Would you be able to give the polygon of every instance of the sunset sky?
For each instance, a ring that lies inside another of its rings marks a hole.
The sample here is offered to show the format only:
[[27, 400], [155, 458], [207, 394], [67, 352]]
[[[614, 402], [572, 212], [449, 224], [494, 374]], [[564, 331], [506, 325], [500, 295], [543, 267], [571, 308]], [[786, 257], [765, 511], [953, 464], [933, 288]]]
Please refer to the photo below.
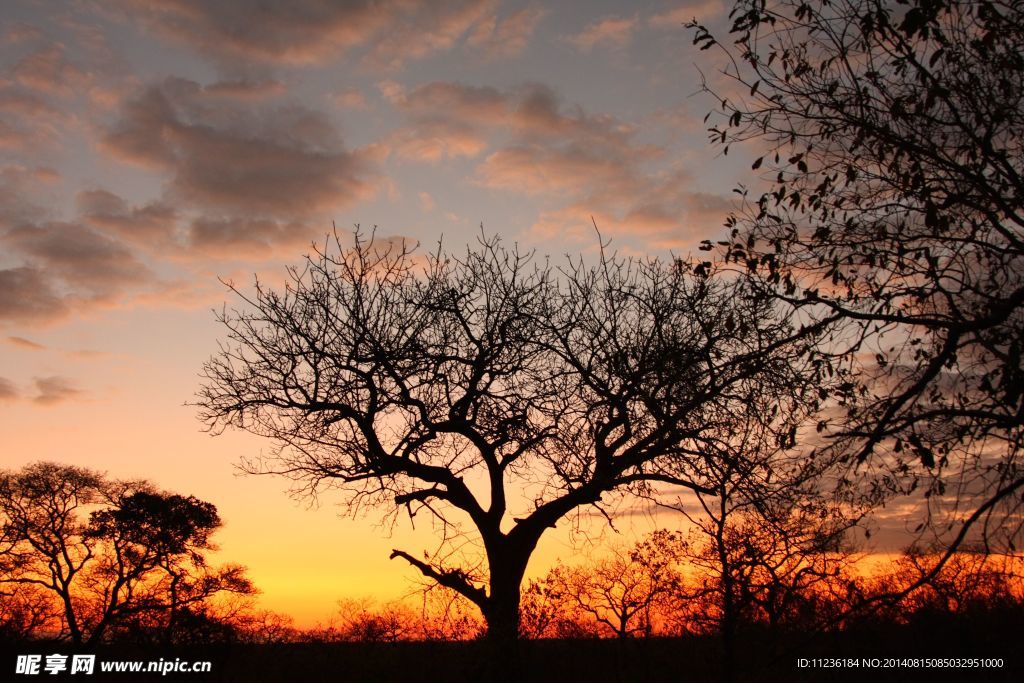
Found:
[[[406, 564], [386, 559], [392, 546], [418, 553], [431, 545], [430, 528], [413, 531], [401, 520], [391, 533], [371, 511], [364, 519], [341, 520], [328, 492], [316, 506], [289, 498], [283, 480], [237, 475], [238, 459], [265, 451], [270, 444], [235, 432], [214, 439], [202, 432], [192, 406], [200, 369], [222, 335], [210, 310], [233, 302], [218, 278], [245, 284], [256, 275], [273, 282], [331, 228], [376, 227], [379, 235], [459, 248], [484, 231], [555, 256], [596, 249], [593, 220], [621, 253], [687, 255], [703, 239], [716, 236], [752, 157], [741, 150], [727, 157], [708, 145], [702, 117], [713, 103], [697, 93], [701, 57], [683, 24], [693, 17], [721, 26], [728, 9], [718, 0], [632, 2], [352, 1], [77, 0], [66, 2], [8, 0], [3, 4], [0, 47], [0, 461], [9, 470], [40, 459], [89, 466], [119, 478], [148, 478], [164, 489], [198, 496], [217, 505], [227, 525], [219, 535], [222, 558], [248, 566], [266, 607], [293, 614], [301, 625], [328, 618], [337, 599], [348, 596], [398, 597], [418, 577]], [[529, 571], [533, 575], [573, 553], [567, 529], [546, 540]]]

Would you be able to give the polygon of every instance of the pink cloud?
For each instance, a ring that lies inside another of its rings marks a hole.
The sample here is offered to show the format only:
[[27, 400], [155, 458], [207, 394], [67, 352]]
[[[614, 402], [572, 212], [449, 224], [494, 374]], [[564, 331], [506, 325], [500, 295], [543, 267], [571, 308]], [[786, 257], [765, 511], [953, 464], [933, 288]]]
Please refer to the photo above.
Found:
[[367, 57], [368, 64], [396, 70], [408, 61], [424, 58], [432, 54], [451, 50], [480, 22], [486, 20], [495, 5], [494, 0], [428, 0], [417, 3], [392, 2], [379, 5], [380, 10], [389, 14], [388, 28], [377, 36]]
[[722, 0], [686, 0], [649, 18], [648, 23], [651, 27], [659, 29], [680, 29], [687, 23], [692, 20], [702, 21], [715, 16], [727, 16], [726, 6]]
[[466, 41], [468, 45], [483, 49], [486, 59], [497, 59], [515, 57], [524, 52], [538, 24], [548, 11], [538, 6], [530, 6], [504, 17], [500, 22], [495, 14], [479, 22]]
[[641, 239], [645, 247], [681, 252], [693, 249], [699, 241], [721, 232], [725, 217], [735, 208], [731, 197], [686, 190], [692, 180], [686, 172], [677, 172], [658, 177], [645, 176], [620, 185], [618, 193], [614, 188], [595, 187], [592, 192], [580, 196], [577, 200], [557, 208], [544, 210], [531, 228], [532, 233], [543, 240], [565, 235], [582, 243], [593, 239], [594, 221], [603, 235]]
[[336, 106], [342, 109], [366, 109], [369, 105], [363, 92], [356, 88], [346, 88], [328, 95], [328, 100]]
[[91, 80], [90, 76], [80, 68], [66, 59], [64, 48], [59, 45], [52, 45], [22, 58], [12, 69], [13, 78], [20, 84], [35, 91], [53, 95], [67, 96], [85, 90]]
[[11, 44], [26, 42], [35, 42], [41, 40], [44, 36], [43, 32], [37, 27], [23, 22], [17, 22], [7, 27], [3, 35], [4, 41]]
[[478, 168], [480, 184], [489, 188], [512, 190], [529, 194], [563, 195], [567, 192], [575, 192], [582, 188], [599, 186], [604, 188], [617, 187], [630, 181], [617, 159], [593, 153], [582, 147], [573, 147], [562, 149], [541, 145], [530, 145], [504, 148], [490, 154]]
[[454, 121], [435, 120], [421, 122], [414, 128], [406, 128], [398, 131], [389, 138], [386, 144], [393, 153], [403, 159], [429, 163], [437, 163], [444, 160], [462, 157], [476, 157], [488, 147], [488, 140], [484, 133], [473, 127]]
[[580, 50], [584, 52], [589, 52], [598, 46], [619, 49], [626, 47], [631, 41], [638, 22], [636, 18], [607, 17], [590, 24], [579, 33], [566, 39]]
[[64, 130], [73, 124], [73, 119], [69, 114], [52, 104], [46, 94], [11, 82], [5, 83], [0, 79], [0, 142], [0, 146], [18, 152], [37, 152], [42, 148], [52, 148], [57, 145]]
[[731, 205], [729, 198], [692, 191], [693, 179], [682, 169], [650, 170], [665, 159], [665, 148], [636, 141], [637, 127], [609, 115], [589, 113], [578, 106], [565, 106], [555, 91], [543, 85], [531, 84], [506, 90], [447, 82], [433, 82], [409, 90], [397, 83], [387, 83], [387, 93], [393, 104], [407, 115], [409, 122], [386, 143], [398, 157], [436, 163], [447, 158], [483, 156], [473, 173], [472, 182], [492, 190], [533, 196], [548, 206], [543, 209], [534, 231], [548, 235], [592, 232], [591, 215], [600, 216], [608, 233], [642, 236], [654, 246], [672, 248], [694, 243], [719, 229]]
[[42, 345], [25, 338], [17, 336], [8, 336], [6, 341], [11, 344], [20, 348], [32, 351], [41, 351], [46, 349], [46, 347]]
[[418, 195], [420, 206], [423, 211], [429, 213], [434, 211], [437, 208], [435, 199], [427, 192], [420, 191]]
[[529, 231], [540, 240], [568, 238], [581, 243], [588, 243], [593, 240], [595, 222], [602, 235], [630, 239], [640, 239], [645, 249], [659, 249], [683, 252], [693, 249], [700, 240], [719, 233], [724, 219], [733, 206], [727, 197], [681, 191], [670, 201], [662, 204], [625, 201], [592, 197], [557, 208], [543, 211]]

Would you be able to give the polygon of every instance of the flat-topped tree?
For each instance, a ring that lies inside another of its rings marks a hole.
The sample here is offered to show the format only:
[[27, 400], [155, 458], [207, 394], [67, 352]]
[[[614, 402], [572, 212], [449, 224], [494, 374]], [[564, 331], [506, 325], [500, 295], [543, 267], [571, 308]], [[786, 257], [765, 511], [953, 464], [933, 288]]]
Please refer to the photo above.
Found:
[[124, 637], [156, 635], [168, 643], [180, 635], [179, 618], [193, 610], [203, 611], [219, 594], [251, 595], [255, 590], [239, 565], [211, 566], [206, 556], [215, 549], [210, 538], [222, 524], [214, 505], [196, 498], [159, 491], [146, 481], [115, 481], [97, 472], [79, 467], [40, 461], [16, 471], [0, 470], [0, 595], [32, 610], [37, 633], [69, 640], [72, 644], [90, 646]]
[[219, 315], [229, 339], [204, 367], [199, 403], [202, 418], [215, 433], [231, 426], [273, 439], [278, 447], [262, 469], [288, 476], [310, 495], [323, 485], [336, 484], [353, 508], [374, 504], [389, 513], [429, 513], [449, 531], [475, 534], [486, 557], [486, 577], [478, 580], [473, 569], [394, 550], [429, 579], [460, 593], [480, 607], [492, 639], [509, 640], [518, 636], [520, 583], [540, 536], [576, 509], [606, 503], [609, 495], [646, 494], [659, 485], [706, 491], [698, 462], [733, 402], [743, 399], [751, 382], [790, 382], [795, 373], [815, 372], [808, 330], [795, 331], [775, 316], [767, 298], [749, 297], [743, 281], [712, 278], [704, 265], [602, 256], [593, 267], [572, 259], [561, 268], [485, 237], [459, 257], [439, 250], [431, 255], [355, 233], [354, 247], [345, 249], [336, 236], [292, 270], [283, 292], [257, 284], [250, 296], [234, 290], [246, 306]]

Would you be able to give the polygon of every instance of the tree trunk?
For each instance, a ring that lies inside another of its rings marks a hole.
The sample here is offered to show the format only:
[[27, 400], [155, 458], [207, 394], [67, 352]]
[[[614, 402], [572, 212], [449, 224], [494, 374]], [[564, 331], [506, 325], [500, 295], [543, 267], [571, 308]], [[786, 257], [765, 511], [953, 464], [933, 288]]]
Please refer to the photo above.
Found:
[[514, 641], [518, 639], [520, 620], [520, 594], [521, 584], [525, 570], [525, 561], [520, 566], [506, 567], [491, 565], [490, 591], [486, 607], [483, 611], [487, 626], [486, 638], [492, 641]]
[[69, 586], [65, 585], [58, 591], [63, 604], [64, 614], [70, 638], [75, 646], [81, 646], [83, 643], [83, 635], [75, 613]]
[[735, 676], [736, 639], [737, 621], [735, 611], [735, 599], [732, 579], [723, 576], [723, 606], [721, 630], [723, 649], [723, 660], [722, 679], [724, 683], [733, 683]]
[[722, 682], [731, 683], [735, 680], [736, 632], [737, 623], [734, 576], [726, 536], [728, 513], [728, 494], [723, 484], [719, 491], [719, 515], [716, 521], [715, 536], [716, 547], [721, 575], [722, 603], [722, 619], [720, 625], [723, 649], [722, 668]]
[[490, 589], [486, 605], [482, 611], [486, 622], [485, 646], [484, 653], [487, 658], [484, 668], [486, 680], [498, 683], [511, 683], [523, 680], [519, 648], [520, 605], [521, 585], [530, 553], [518, 553], [514, 555], [499, 551], [490, 553]]

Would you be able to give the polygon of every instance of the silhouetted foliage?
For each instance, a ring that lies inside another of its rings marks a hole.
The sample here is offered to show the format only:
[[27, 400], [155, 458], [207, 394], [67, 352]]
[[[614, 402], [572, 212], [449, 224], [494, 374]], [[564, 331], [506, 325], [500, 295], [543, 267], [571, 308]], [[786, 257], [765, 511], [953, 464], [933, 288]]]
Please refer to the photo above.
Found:
[[368, 600], [341, 600], [339, 604], [339, 621], [334, 627], [336, 639], [342, 641], [367, 642], [395, 642], [401, 640], [411, 640], [415, 638], [417, 616], [410, 606], [400, 603], [395, 603], [376, 606]]
[[245, 643], [259, 645], [270, 645], [302, 641], [302, 631], [294, 625], [294, 620], [291, 616], [264, 609], [245, 609], [232, 614], [230, 621], [235, 626], [238, 640]]
[[672, 613], [681, 608], [684, 579], [679, 567], [684, 552], [682, 540], [676, 532], [658, 530], [630, 547], [614, 546], [603, 556], [582, 564], [569, 566], [557, 565], [540, 581], [530, 582], [526, 592], [527, 598], [523, 606], [531, 637], [574, 637], [612, 635], [620, 639], [641, 636], [650, 637]]
[[521, 614], [520, 631], [523, 637], [533, 639], [551, 638], [556, 639], [575, 640], [599, 637], [599, 630], [597, 624], [590, 620], [584, 620], [573, 604], [566, 599], [566, 595], [557, 581], [547, 580], [560, 568], [556, 566], [542, 579], [528, 581], [524, 589], [520, 609]]
[[420, 630], [424, 640], [467, 640], [477, 638], [483, 633], [484, 627], [475, 605], [457, 592], [434, 584], [425, 588], [422, 592], [420, 607]]
[[[161, 643], [189, 639], [197, 619], [206, 619], [209, 598], [221, 593], [250, 594], [255, 591], [240, 567], [230, 565], [216, 570], [207, 566], [204, 554], [213, 548], [208, 537], [222, 524], [213, 505], [191, 497], [159, 492], [146, 482], [116, 482], [85, 468], [38, 462], [17, 472], [0, 472], [0, 584], [5, 612], [17, 618], [25, 635], [64, 637], [77, 645], [97, 643], [106, 639], [152, 639]], [[208, 641], [208, 633], [194, 636]]]
[[49, 625], [59, 619], [59, 610], [47, 592], [42, 588], [26, 584], [15, 587], [7, 586], [0, 590], [0, 642], [12, 642], [28, 640], [41, 632]]
[[1009, 613], [1020, 614], [1024, 609], [1024, 564], [1018, 556], [994, 555], [983, 552], [962, 551], [945, 560], [942, 552], [925, 553], [911, 548], [885, 568], [858, 579], [860, 595], [894, 595], [899, 599], [877, 602], [869, 612], [857, 612], [856, 619], [863, 622], [907, 624], [942, 618], [997, 617]]
[[483, 630], [475, 606], [459, 594], [435, 585], [423, 592], [418, 606], [412, 599], [397, 600], [381, 603], [369, 598], [339, 600], [337, 613], [328, 622], [294, 634], [296, 639], [324, 643], [352, 642], [367, 643], [392, 643], [402, 641], [456, 641], [476, 639]]
[[689, 556], [689, 565], [698, 571], [691, 614], [696, 632], [719, 632], [723, 637], [726, 657], [734, 657], [743, 648], [736, 642], [740, 633], [751, 626], [766, 627], [772, 632], [798, 631], [807, 633], [834, 628], [836, 620], [849, 608], [850, 584], [855, 576], [855, 557], [843, 540], [850, 521], [833, 509], [805, 504], [794, 508], [780, 507], [755, 512], [744, 511], [731, 515], [723, 527], [713, 526], [714, 536], [703, 531], [702, 543], [696, 537], [691, 546], [694, 550]]
[[[853, 455], [850, 465], [877, 473], [876, 485], [896, 494], [922, 488], [929, 501], [930, 530], [954, 545], [966, 539], [972, 523], [985, 544], [1011, 547], [1020, 530], [1023, 477], [1019, 458], [1024, 410], [1024, 181], [1024, 53], [1024, 10], [1018, 3], [948, 0], [800, 2], [796, 0], [740, 0], [734, 4], [724, 83], [707, 86], [722, 103], [711, 129], [713, 141], [727, 147], [748, 140], [763, 146], [752, 166], [771, 187], [729, 220], [733, 232], [724, 245], [731, 260], [760, 275], [777, 298], [807, 320], [839, 319], [824, 346], [850, 373], [850, 382], [831, 395], [844, 411], [820, 428]], [[695, 43], [706, 49], [717, 43], [709, 30], [695, 24]]]
[[789, 343], [795, 331], [739, 279], [715, 279], [704, 264], [623, 259], [603, 253], [595, 266], [572, 260], [559, 270], [488, 238], [459, 258], [442, 252], [418, 258], [406, 246], [365, 239], [357, 233], [354, 248], [342, 248], [337, 237], [290, 274], [288, 286], [279, 293], [257, 284], [251, 297], [235, 290], [249, 308], [221, 315], [230, 340], [204, 368], [206, 383], [198, 398], [202, 417], [214, 432], [231, 426], [272, 438], [280, 448], [264, 469], [293, 478], [309, 493], [332, 483], [345, 493], [350, 506], [380, 505], [389, 513], [430, 514], [448, 538], [470, 527], [477, 533], [484, 557], [454, 566], [394, 550], [426, 577], [465, 596], [480, 608], [492, 637], [505, 641], [518, 635], [520, 585], [529, 558], [544, 532], [578, 509], [624, 493], [650, 494], [655, 485], [705, 490], [701, 462], [718, 429], [755, 383], [786, 381], [796, 367], [807, 367], [812, 336], [805, 330], [800, 344]]

